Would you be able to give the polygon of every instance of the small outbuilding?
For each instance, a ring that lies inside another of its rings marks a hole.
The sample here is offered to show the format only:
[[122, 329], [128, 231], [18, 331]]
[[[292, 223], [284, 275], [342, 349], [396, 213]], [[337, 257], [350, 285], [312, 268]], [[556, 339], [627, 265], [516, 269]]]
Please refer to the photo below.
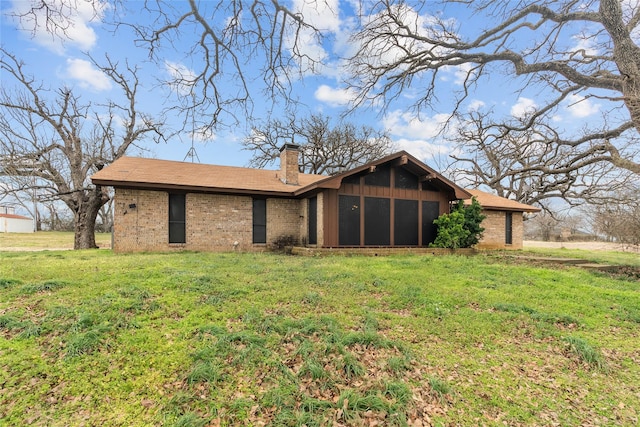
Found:
[[31, 218], [16, 214], [13, 208], [2, 206], [0, 206], [0, 233], [34, 233], [34, 226], [33, 221]]

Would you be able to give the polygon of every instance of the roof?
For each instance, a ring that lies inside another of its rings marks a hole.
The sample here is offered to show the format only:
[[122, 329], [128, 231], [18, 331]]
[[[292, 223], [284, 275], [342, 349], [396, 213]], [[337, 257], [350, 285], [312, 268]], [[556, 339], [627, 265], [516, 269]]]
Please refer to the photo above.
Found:
[[[475, 189], [473, 190], [467, 190], [478, 202], [484, 209], [493, 210], [517, 211], [524, 212], [538, 212], [542, 209], [505, 198], [479, 190]], [[470, 200], [465, 202], [465, 204], [471, 204]]]
[[326, 178], [326, 176], [306, 174], [298, 174], [299, 186], [282, 183], [280, 179], [281, 171], [193, 163], [133, 157], [122, 157], [92, 176], [93, 183], [99, 185], [106, 185], [118, 187], [128, 187], [198, 191], [213, 191], [235, 193], [267, 194], [275, 195], [292, 194], [298, 189], [312, 184]]
[[471, 199], [471, 194], [425, 164], [405, 151], [401, 151], [372, 162], [371, 162], [338, 175], [327, 177], [323, 180], [316, 183], [312, 184], [308, 190], [312, 188], [331, 188], [338, 189], [343, 179], [347, 177], [386, 163], [393, 162], [406, 168], [418, 176], [427, 180], [433, 180], [450, 189], [455, 195], [456, 199]]
[[11, 214], [0, 213], [0, 218], [16, 219], [27, 220], [31, 221], [33, 219], [21, 215]]
[[452, 191], [457, 199], [469, 199], [471, 194], [447, 179], [406, 152], [402, 151], [337, 175], [329, 176], [299, 173], [298, 178], [299, 185], [284, 184], [280, 179], [282, 175], [281, 171], [193, 163], [133, 157], [123, 157], [98, 172], [91, 177], [93, 184], [118, 187], [173, 190], [281, 196], [295, 197], [319, 189], [339, 189], [342, 179], [389, 162], [395, 162], [427, 180], [432, 180]]

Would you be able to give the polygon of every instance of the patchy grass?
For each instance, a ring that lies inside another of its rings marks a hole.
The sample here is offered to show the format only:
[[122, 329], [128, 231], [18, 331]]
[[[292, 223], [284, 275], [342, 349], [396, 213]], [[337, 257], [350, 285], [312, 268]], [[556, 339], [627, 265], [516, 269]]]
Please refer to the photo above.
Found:
[[[74, 243], [74, 232], [62, 232], [40, 231], [35, 233], [0, 233], [0, 251], [18, 248], [29, 250], [46, 250], [73, 249]], [[111, 233], [96, 233], [96, 244], [101, 248], [110, 248], [111, 242]]]
[[115, 254], [109, 251], [48, 251], [44, 252], [0, 252], [0, 425], [163, 425], [176, 426], [243, 425], [413, 425], [417, 419], [428, 425], [633, 425], [638, 423], [637, 393], [640, 386], [639, 285], [636, 280], [609, 277], [572, 267], [558, 268], [507, 263], [494, 256], [458, 257], [454, 256], [334, 257], [308, 258], [266, 254]]
[[525, 252], [518, 253], [524, 255], [529, 254], [539, 256], [545, 256], [582, 259], [586, 261], [596, 262], [614, 265], [636, 267], [640, 267], [640, 257], [637, 252], [607, 251], [592, 251], [577, 249], [559, 249], [537, 248], [529, 248]]
[[593, 367], [599, 369], [606, 370], [607, 367], [605, 359], [600, 351], [583, 339], [575, 336], [569, 336], [562, 338], [568, 345], [571, 351], [576, 355], [584, 362]]

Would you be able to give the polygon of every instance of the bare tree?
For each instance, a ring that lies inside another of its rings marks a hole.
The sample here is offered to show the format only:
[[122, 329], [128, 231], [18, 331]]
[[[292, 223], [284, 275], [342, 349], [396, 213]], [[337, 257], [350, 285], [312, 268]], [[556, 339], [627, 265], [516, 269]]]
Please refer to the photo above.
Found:
[[526, 120], [501, 123], [508, 129], [524, 132], [536, 123], [551, 124], [554, 114], [568, 105], [597, 99], [607, 107], [605, 124], [585, 123], [584, 129], [577, 135], [549, 134], [547, 144], [569, 146], [589, 157], [608, 156], [606, 161], [640, 175], [638, 136], [640, 128], [640, 48], [636, 42], [640, 21], [640, 3], [615, 0], [560, 1], [528, 0], [443, 1], [444, 4], [466, 5], [470, 18], [478, 20], [483, 24], [464, 26], [464, 31], [478, 31], [466, 36], [461, 34], [462, 22], [439, 15], [426, 15], [420, 10], [431, 2], [406, 2], [399, 0], [380, 0], [364, 15], [362, 28], [351, 40], [359, 47], [350, 61], [351, 88], [359, 93], [356, 105], [372, 101], [390, 102], [412, 87], [419, 90], [413, 107], [419, 111], [434, 106], [437, 100], [440, 77], [454, 69], [463, 76], [462, 88], [457, 94], [446, 93], [447, 99], [454, 97], [454, 112], [459, 111], [475, 86], [505, 74], [511, 76], [520, 89], [538, 87], [539, 95], [536, 101], [545, 103], [527, 114]]
[[556, 212], [552, 215], [548, 212], [543, 212], [532, 215], [525, 222], [525, 238], [533, 240], [552, 241], [589, 240], [594, 240], [596, 236], [590, 233], [588, 229], [584, 229], [587, 224], [587, 217], [582, 209], [571, 209], [566, 211]]
[[473, 111], [466, 115], [453, 138], [461, 154], [452, 154], [453, 163], [450, 173], [458, 180], [472, 187], [488, 186], [500, 196], [516, 200], [523, 203], [539, 205], [552, 216], [557, 207], [552, 204], [559, 199], [574, 207], [585, 203], [597, 205], [620, 201], [618, 193], [637, 179], [637, 175], [612, 165], [610, 154], [590, 143], [579, 149], [570, 144], [550, 144], [549, 141], [558, 139], [558, 131], [548, 125], [536, 124], [515, 129], [491, 123], [488, 113]]
[[109, 201], [104, 205], [100, 209], [97, 216], [96, 231], [107, 233], [112, 231], [113, 227], [113, 197], [110, 197]]
[[243, 141], [244, 149], [253, 151], [253, 156], [250, 162], [251, 166], [262, 168], [272, 163], [279, 157], [280, 149], [285, 143], [293, 143], [299, 145], [301, 149], [299, 168], [300, 172], [308, 173], [333, 175], [377, 159], [390, 153], [392, 144], [387, 134], [366, 126], [358, 127], [350, 123], [340, 123], [332, 127], [329, 116], [313, 115], [304, 119], [296, 120], [294, 116], [289, 116], [286, 121], [278, 120], [271, 120], [262, 129], [254, 128], [251, 134]]
[[53, 93], [26, 73], [24, 64], [15, 56], [1, 49], [0, 66], [5, 76], [15, 81], [17, 89], [11, 92], [5, 85], [0, 93], [0, 175], [19, 187], [12, 187], [11, 191], [35, 190], [40, 200], [60, 200], [73, 212], [75, 234], [74, 249], [96, 248], [94, 230], [99, 209], [110, 199], [106, 189], [90, 184], [89, 176], [125, 154], [128, 149], [144, 137], [149, 136], [159, 139], [163, 137], [159, 123], [137, 110], [138, 80], [135, 68], [127, 66], [125, 71], [120, 71], [119, 66], [108, 59], [105, 66], [94, 64], [114, 82], [122, 93], [122, 102], [110, 101], [103, 105], [84, 101], [67, 88], [61, 88]]
[[593, 226], [595, 230], [609, 241], [614, 241], [619, 243], [635, 245], [640, 245], [640, 198], [638, 195], [640, 190], [637, 186], [631, 187], [624, 191], [617, 192], [621, 201], [617, 203], [612, 202], [606, 205], [594, 206], [591, 212], [592, 216]]

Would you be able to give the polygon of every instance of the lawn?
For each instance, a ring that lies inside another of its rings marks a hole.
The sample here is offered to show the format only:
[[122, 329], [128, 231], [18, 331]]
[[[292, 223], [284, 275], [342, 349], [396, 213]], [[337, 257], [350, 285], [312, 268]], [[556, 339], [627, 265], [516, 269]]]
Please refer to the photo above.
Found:
[[284, 426], [363, 425], [637, 425], [640, 384], [640, 284], [630, 276], [601, 274], [571, 267], [528, 266], [488, 254], [469, 257], [448, 256], [332, 257], [306, 258], [272, 254], [115, 254], [107, 250], [81, 251], [0, 252], [0, 425], [72, 426], [76, 425], [171, 426], [264, 425]]
[[595, 262], [613, 265], [625, 266], [637, 268], [640, 267], [640, 253], [636, 252], [604, 251], [598, 250], [562, 249], [554, 249], [530, 248], [523, 252], [515, 252], [516, 255], [525, 255], [568, 258], [575, 258], [585, 260], [591, 262]]
[[[42, 231], [35, 233], [0, 233], [0, 251], [11, 249], [43, 250], [60, 249], [73, 249], [74, 245], [74, 232]], [[95, 233], [96, 243], [100, 248], [109, 248], [111, 244], [111, 233]]]

